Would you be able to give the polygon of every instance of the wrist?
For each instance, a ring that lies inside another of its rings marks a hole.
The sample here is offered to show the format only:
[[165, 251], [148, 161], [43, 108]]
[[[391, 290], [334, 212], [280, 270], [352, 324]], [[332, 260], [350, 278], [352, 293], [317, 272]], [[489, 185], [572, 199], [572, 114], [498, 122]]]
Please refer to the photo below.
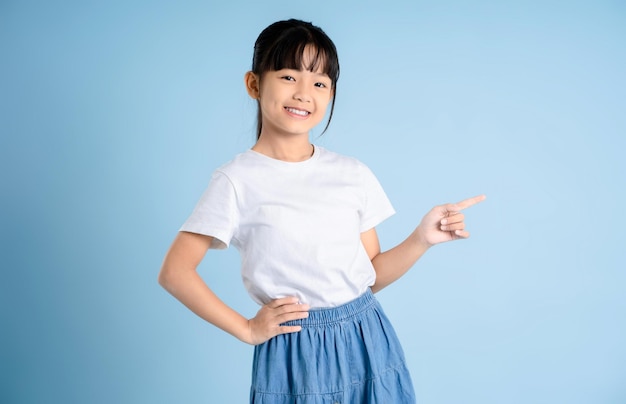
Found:
[[422, 230], [421, 226], [418, 226], [412, 234], [412, 241], [414, 248], [420, 249], [425, 251], [429, 249], [429, 248], [433, 246], [433, 244], [428, 241], [423, 231]]
[[252, 338], [252, 328], [251, 319], [245, 319], [244, 323], [243, 323], [241, 328], [238, 331], [237, 335], [234, 336], [244, 343], [251, 345], [255, 345]]
[[219, 328], [222, 328], [226, 332], [236, 338], [240, 341], [250, 345], [254, 345], [253, 341], [252, 343], [251, 321], [237, 313], [237, 317], [232, 319], [229, 324], [227, 321], [226, 326], [221, 327], [215, 323]]

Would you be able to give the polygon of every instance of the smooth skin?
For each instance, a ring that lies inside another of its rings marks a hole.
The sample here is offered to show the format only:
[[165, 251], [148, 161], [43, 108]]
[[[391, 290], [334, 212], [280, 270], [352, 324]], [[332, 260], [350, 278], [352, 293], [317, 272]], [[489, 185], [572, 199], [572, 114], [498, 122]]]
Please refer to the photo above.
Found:
[[[301, 331], [301, 326], [280, 326], [285, 322], [308, 317], [309, 305], [299, 304], [297, 297], [287, 297], [274, 300], [262, 306], [253, 318], [248, 319], [228, 306], [210, 289], [197, 272], [197, 268], [211, 245], [212, 237], [193, 233], [179, 232], [166, 255], [158, 279], [159, 283], [170, 293], [200, 317], [248, 344], [255, 345], [263, 343], [276, 335]], [[252, 149], [275, 159], [293, 162], [303, 161], [311, 157], [313, 147], [309, 141], [309, 131], [322, 120], [333, 95], [330, 78], [320, 71], [282, 69], [265, 73], [262, 77], [250, 72], [246, 73], [244, 80], [249, 95], [258, 101], [262, 114], [262, 129], [260, 137]], [[406, 240], [388, 251], [381, 252], [377, 234], [374, 228], [361, 234], [362, 243], [376, 271], [376, 280], [371, 290], [377, 292], [395, 281], [405, 274], [431, 246], [444, 242], [470, 237], [465, 228], [463, 210], [484, 200], [485, 196], [481, 195], [453, 204], [447, 204], [435, 207], [423, 217], [422, 221]], [[307, 61], [305, 48], [305, 66]]]

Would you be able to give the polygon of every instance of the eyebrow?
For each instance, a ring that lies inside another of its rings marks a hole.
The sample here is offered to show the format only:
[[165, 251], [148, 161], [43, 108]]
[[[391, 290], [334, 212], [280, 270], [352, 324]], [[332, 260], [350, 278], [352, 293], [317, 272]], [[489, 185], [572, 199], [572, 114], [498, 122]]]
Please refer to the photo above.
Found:
[[[283, 68], [277, 71], [284, 70], [288, 70], [296, 72], [310, 71], [307, 69], [303, 69], [287, 68]], [[316, 73], [310, 72], [312, 73], [316, 76], [330, 79], [330, 76], [326, 73]]]
[[316, 77], [320, 78], [324, 78], [328, 79], [332, 81], [332, 80], [328, 74], [326, 73], [313, 73]]

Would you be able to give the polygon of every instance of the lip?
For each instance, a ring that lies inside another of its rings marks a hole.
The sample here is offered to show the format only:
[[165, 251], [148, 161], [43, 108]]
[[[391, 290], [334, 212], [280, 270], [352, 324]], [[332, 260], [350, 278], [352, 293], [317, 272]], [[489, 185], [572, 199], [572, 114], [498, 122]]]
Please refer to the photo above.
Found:
[[302, 119], [306, 118], [311, 115], [311, 112], [304, 109], [293, 107], [288, 106], [284, 107], [284, 109], [290, 116]]

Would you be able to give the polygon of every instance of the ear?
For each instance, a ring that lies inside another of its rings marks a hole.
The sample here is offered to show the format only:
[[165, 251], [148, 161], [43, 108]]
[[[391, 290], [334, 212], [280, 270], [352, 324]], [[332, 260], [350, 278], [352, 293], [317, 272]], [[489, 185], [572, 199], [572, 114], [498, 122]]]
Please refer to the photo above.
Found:
[[246, 89], [250, 97], [257, 100], [260, 96], [260, 78], [256, 74], [251, 71], [249, 71], [245, 74], [244, 79]]

